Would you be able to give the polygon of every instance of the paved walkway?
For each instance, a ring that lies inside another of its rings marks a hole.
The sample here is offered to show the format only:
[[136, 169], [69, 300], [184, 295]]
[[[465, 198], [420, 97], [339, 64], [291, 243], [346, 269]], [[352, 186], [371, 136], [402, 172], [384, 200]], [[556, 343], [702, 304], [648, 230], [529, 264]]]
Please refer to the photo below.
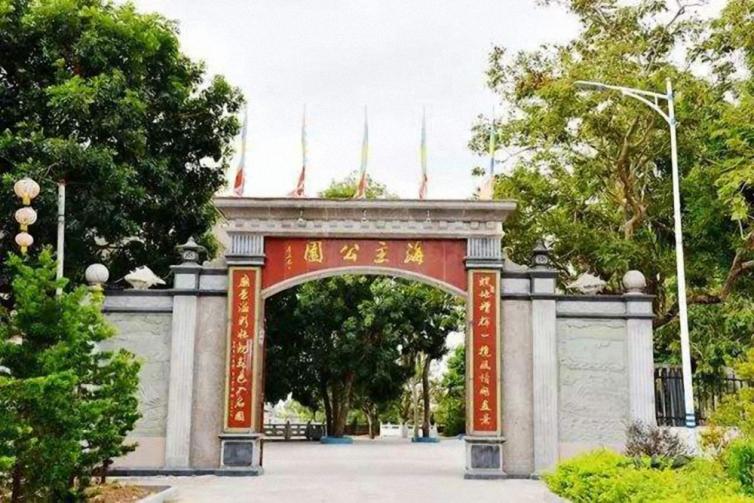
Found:
[[454, 439], [444, 440], [437, 444], [412, 444], [404, 439], [383, 438], [378, 440], [358, 439], [351, 445], [324, 445], [306, 442], [270, 442], [265, 445], [264, 458], [265, 474], [259, 477], [236, 478], [207, 476], [193, 477], [160, 477], [145, 479], [143, 483], [172, 485], [178, 487], [178, 501], [196, 503], [246, 503], [296, 503], [311, 502], [344, 503], [399, 502], [416, 503], [513, 502], [517, 503], [558, 501], [541, 482], [529, 480], [463, 480], [464, 446], [462, 441]]

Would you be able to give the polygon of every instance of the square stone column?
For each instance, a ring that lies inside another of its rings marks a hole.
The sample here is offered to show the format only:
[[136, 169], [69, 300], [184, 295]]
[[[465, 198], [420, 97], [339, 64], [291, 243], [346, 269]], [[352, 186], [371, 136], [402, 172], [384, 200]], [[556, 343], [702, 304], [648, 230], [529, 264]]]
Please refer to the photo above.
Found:
[[231, 233], [231, 251], [225, 256], [229, 266], [228, 281], [228, 323], [223, 432], [220, 436], [221, 449], [220, 456], [220, 474], [258, 475], [262, 473], [263, 409], [264, 318], [261, 291], [262, 274], [264, 262], [264, 241], [261, 236]]
[[500, 240], [496, 238], [475, 238], [469, 240], [466, 264], [468, 272], [467, 326], [466, 335], [466, 379], [467, 413], [465, 442], [466, 448], [466, 459], [465, 478], [478, 479], [504, 478], [503, 466], [502, 399], [501, 291], [500, 274], [502, 267]]
[[532, 315], [532, 376], [533, 402], [534, 462], [535, 473], [538, 474], [553, 467], [557, 463], [559, 456], [558, 389], [558, 352], [556, 326], [556, 302], [555, 298], [556, 272], [551, 268], [548, 249], [540, 241], [533, 253], [533, 267], [530, 272], [531, 280]]
[[165, 452], [165, 464], [167, 468], [188, 468], [190, 464], [190, 450], [195, 342], [197, 326], [197, 296], [200, 268], [198, 264], [199, 254], [203, 249], [190, 238], [187, 243], [179, 247], [183, 260], [182, 264], [171, 268], [174, 275], [174, 293], [171, 335], [171, 348]]
[[623, 278], [623, 285], [625, 290], [624, 299], [626, 303], [626, 336], [627, 358], [629, 377], [630, 409], [630, 417], [632, 421], [640, 421], [645, 424], [656, 425], [654, 383], [653, 338], [653, 330], [652, 321], [654, 316], [652, 306], [653, 296], [643, 294], [646, 283], [644, 276], [638, 271], [628, 271]]

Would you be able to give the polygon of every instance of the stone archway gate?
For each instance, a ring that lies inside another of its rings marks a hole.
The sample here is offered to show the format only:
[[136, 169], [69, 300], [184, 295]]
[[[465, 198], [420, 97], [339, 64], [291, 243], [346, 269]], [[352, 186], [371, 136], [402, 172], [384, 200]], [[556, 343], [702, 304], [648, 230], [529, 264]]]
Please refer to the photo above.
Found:
[[426, 282], [467, 299], [467, 397], [466, 475], [502, 476], [503, 462], [500, 303], [501, 238], [503, 222], [515, 208], [515, 203], [506, 201], [418, 201], [290, 199], [266, 199], [218, 198], [215, 203], [228, 221], [229, 249], [225, 256], [229, 269], [227, 365], [221, 461], [226, 466], [242, 465], [256, 469], [261, 465], [261, 440], [263, 429], [264, 345], [263, 300], [274, 293], [309, 280], [344, 273], [395, 275]]
[[515, 264], [501, 255], [502, 226], [516, 204], [503, 201], [449, 201], [216, 198], [216, 205], [227, 220], [217, 234], [226, 247], [222, 258], [199, 265], [199, 248], [191, 241], [179, 248], [184, 262], [173, 267], [173, 288], [160, 290], [107, 290], [105, 313], [120, 331], [104, 348], [125, 347], [142, 358], [140, 403], [143, 416], [129, 438], [139, 443], [136, 451], [115, 462], [114, 474], [261, 474], [264, 368], [264, 298], [304, 281], [348, 272], [402, 276], [429, 283], [467, 299], [467, 397], [466, 476], [470, 478], [527, 477], [552, 467], [558, 460], [597, 446], [622, 448], [626, 423], [636, 419], [651, 423], [655, 421], [652, 349], [652, 297], [642, 293], [644, 277], [634, 270], [624, 277], [625, 293], [618, 295], [569, 295], [557, 291], [547, 248], [536, 247], [529, 266]]

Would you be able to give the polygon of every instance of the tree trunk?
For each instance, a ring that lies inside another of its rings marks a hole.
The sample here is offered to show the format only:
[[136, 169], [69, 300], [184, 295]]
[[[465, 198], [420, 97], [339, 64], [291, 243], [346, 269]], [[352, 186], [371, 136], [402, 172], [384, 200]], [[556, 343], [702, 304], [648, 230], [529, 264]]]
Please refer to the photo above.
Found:
[[368, 424], [369, 438], [371, 439], [375, 439], [373, 425], [372, 416], [370, 412], [367, 407], [367, 409], [366, 416]]
[[11, 503], [20, 503], [22, 500], [22, 486], [21, 482], [22, 476], [21, 467], [20, 463], [16, 463], [13, 469], [12, 484]]
[[418, 383], [414, 376], [412, 384], [412, 396], [413, 418], [413, 427], [414, 431], [413, 435], [415, 438], [419, 436], [418, 434], [419, 426], [419, 407], [418, 387]]
[[326, 427], [325, 435], [329, 435], [332, 430], [333, 423], [333, 419], [332, 406], [330, 398], [326, 384], [323, 381], [320, 385], [321, 393], [323, 398], [325, 413], [325, 429]]
[[370, 434], [370, 438], [374, 438], [379, 435], [379, 430], [380, 426], [379, 419], [379, 415], [375, 407], [370, 417], [371, 417], [370, 422], [372, 426], [372, 429]]
[[331, 436], [338, 437], [344, 437], [348, 413], [350, 409], [350, 398], [352, 385], [354, 376], [350, 373], [343, 384], [337, 386], [333, 391], [333, 410], [334, 418], [333, 431]]
[[427, 354], [424, 361], [424, 365], [422, 371], [422, 383], [423, 405], [423, 420], [422, 424], [423, 432], [422, 436], [426, 438], [430, 437], [430, 399], [429, 376], [430, 365], [432, 360]]

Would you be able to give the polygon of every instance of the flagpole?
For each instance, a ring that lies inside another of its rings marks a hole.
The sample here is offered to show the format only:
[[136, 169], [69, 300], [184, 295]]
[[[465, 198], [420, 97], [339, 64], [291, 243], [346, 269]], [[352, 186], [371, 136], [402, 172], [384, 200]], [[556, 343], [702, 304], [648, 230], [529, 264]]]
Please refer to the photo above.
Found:
[[245, 181], [246, 146], [246, 142], [248, 123], [248, 108], [245, 104], [244, 109], [244, 116], [241, 133], [241, 141], [240, 158], [238, 166], [232, 182], [232, 194], [238, 197], [243, 196]]
[[428, 185], [427, 162], [426, 130], [426, 108], [423, 106], [422, 115], [421, 137], [420, 150], [421, 176], [419, 194], [419, 199], [425, 199], [427, 193]]
[[495, 110], [493, 105], [491, 119], [490, 134], [488, 146], [488, 152], [490, 161], [487, 180], [485, 181], [480, 189], [479, 198], [485, 200], [490, 200], [493, 198], [494, 190], [494, 179], [495, 163], [496, 141]]
[[366, 198], [367, 182], [368, 147], [368, 114], [366, 104], [364, 110], [364, 127], [362, 144], [361, 157], [360, 177], [358, 183], [354, 197], [355, 199]]

